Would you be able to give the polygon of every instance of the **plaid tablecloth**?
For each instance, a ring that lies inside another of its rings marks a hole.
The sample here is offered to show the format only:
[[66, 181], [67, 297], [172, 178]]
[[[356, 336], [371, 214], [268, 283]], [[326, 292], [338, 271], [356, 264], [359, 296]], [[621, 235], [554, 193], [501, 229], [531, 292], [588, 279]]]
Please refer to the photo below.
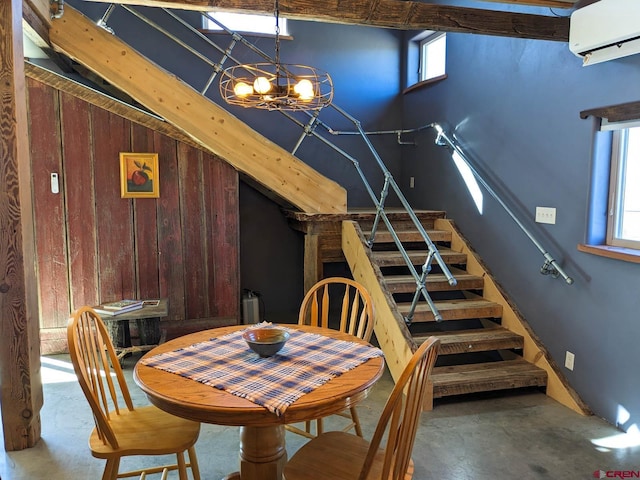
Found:
[[238, 331], [184, 348], [143, 359], [143, 364], [183, 376], [249, 400], [280, 416], [287, 407], [303, 395], [372, 358], [384, 355], [381, 350], [372, 346], [334, 339], [325, 336], [287, 328], [291, 336], [281, 351], [272, 357], [263, 358], [251, 351], [242, 337], [244, 330]]

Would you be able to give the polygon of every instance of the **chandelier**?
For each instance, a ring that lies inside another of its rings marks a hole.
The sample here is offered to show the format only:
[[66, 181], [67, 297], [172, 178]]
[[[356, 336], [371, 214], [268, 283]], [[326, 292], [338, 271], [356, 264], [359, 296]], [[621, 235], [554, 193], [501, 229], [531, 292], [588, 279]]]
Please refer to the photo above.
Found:
[[229, 104], [249, 108], [254, 108], [270, 110], [318, 110], [331, 103], [333, 95], [333, 84], [329, 74], [310, 66], [280, 63], [280, 43], [279, 10], [278, 0], [275, 0], [275, 63], [264, 63], [242, 64], [227, 68], [223, 71], [219, 85], [222, 98]]

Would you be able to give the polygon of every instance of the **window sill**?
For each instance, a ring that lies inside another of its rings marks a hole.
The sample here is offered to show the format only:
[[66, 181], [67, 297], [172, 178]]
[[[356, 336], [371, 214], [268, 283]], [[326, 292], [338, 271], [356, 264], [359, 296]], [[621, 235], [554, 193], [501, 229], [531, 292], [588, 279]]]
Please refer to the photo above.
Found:
[[412, 85], [403, 90], [402, 94], [406, 94], [410, 92], [427, 86], [438, 82], [447, 78], [447, 74], [445, 74], [440, 76], [419, 82]]
[[640, 263], [640, 250], [621, 247], [617, 247], [605, 245], [594, 245], [578, 244], [578, 251], [623, 261], [635, 263]]

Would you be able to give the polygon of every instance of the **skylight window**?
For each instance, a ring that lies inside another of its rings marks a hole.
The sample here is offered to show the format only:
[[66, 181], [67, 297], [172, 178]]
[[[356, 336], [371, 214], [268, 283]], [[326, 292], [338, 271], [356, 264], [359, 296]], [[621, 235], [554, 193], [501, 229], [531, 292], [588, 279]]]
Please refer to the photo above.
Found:
[[[208, 15], [216, 20], [230, 30], [234, 32], [269, 35], [275, 35], [276, 20], [275, 16], [269, 15], [242, 14], [238, 13], [221, 12], [209, 12]], [[205, 15], [203, 29], [214, 31], [221, 31], [224, 29]], [[287, 21], [285, 18], [279, 17], [280, 35], [288, 36]]]

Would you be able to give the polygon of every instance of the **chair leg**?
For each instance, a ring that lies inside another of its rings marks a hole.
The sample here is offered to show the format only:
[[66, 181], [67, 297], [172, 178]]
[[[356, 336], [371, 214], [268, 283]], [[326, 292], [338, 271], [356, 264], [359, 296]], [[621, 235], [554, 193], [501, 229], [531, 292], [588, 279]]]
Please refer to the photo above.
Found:
[[410, 459], [409, 464], [405, 473], [404, 480], [411, 480], [413, 479], [414, 469], [414, 463], [412, 459]]
[[433, 382], [429, 382], [427, 385], [427, 388], [425, 396], [423, 403], [423, 411], [429, 411], [433, 410], [434, 399], [433, 394]]
[[107, 460], [103, 473], [102, 480], [116, 480], [117, 478], [119, 467], [120, 462], [120, 458], [112, 458]]
[[360, 423], [358, 414], [356, 409], [354, 406], [350, 407], [350, 412], [352, 420], [354, 424], [355, 431], [357, 436], [363, 438], [363, 435]]
[[184, 452], [178, 452], [176, 455], [179, 474], [179, 479], [182, 480], [188, 480], [186, 468], [186, 465], [184, 457]]
[[192, 475], [194, 480], [201, 480], [200, 475], [198, 462], [196, 454], [195, 447], [193, 446], [188, 449], [189, 462], [191, 467]]
[[304, 430], [293, 425], [285, 425], [285, 430], [289, 431], [298, 435], [304, 436], [306, 438], [313, 439], [316, 435], [310, 432], [311, 429], [310, 426], [305, 428]]
[[311, 429], [311, 421], [305, 421], [305, 432], [310, 435], [312, 434]]

